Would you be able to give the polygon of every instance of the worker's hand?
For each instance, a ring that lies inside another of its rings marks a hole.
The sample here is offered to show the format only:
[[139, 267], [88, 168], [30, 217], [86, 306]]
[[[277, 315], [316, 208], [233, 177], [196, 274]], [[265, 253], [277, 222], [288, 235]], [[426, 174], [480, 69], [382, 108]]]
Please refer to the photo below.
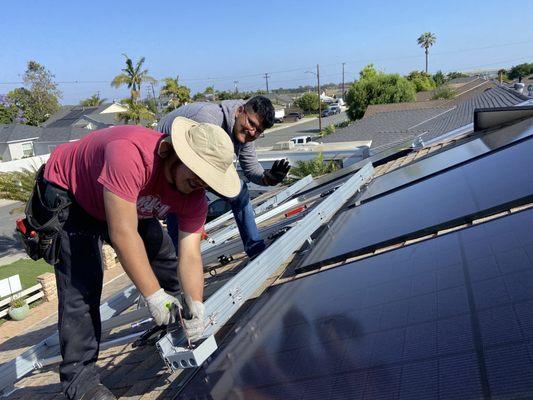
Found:
[[184, 296], [188, 311], [190, 315], [188, 315], [183, 319], [184, 326], [187, 336], [191, 342], [195, 342], [199, 340], [202, 336], [205, 329], [204, 316], [205, 312], [205, 308], [204, 304], [200, 301], [196, 301], [192, 299], [190, 295], [185, 294]]
[[168, 294], [161, 288], [151, 295], [146, 298], [148, 308], [154, 320], [157, 325], [167, 325], [170, 323], [174, 322], [174, 316], [172, 310], [174, 308], [173, 305], [177, 307], [182, 308], [181, 304], [178, 299]]
[[264, 182], [268, 185], [273, 186], [278, 184], [284, 180], [290, 170], [290, 166], [289, 161], [285, 159], [276, 160], [272, 166], [270, 170], [265, 171], [263, 178]]

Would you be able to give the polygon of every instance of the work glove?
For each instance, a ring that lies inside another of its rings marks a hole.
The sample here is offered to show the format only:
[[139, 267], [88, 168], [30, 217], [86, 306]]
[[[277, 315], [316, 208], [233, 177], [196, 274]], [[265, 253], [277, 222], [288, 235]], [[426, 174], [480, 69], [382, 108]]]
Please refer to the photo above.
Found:
[[205, 329], [204, 316], [205, 312], [205, 308], [204, 304], [200, 301], [196, 301], [192, 299], [190, 295], [184, 293], [184, 297], [187, 308], [187, 311], [184, 316], [183, 322], [185, 331], [188, 338], [191, 342], [195, 342], [199, 340], [202, 336]]
[[266, 170], [264, 174], [264, 181], [267, 185], [274, 186], [278, 184], [284, 180], [288, 173], [290, 169], [290, 165], [288, 160], [284, 159], [280, 159], [275, 161], [270, 170]]
[[173, 308], [175, 307], [182, 308], [181, 304], [178, 299], [168, 294], [161, 288], [157, 291], [151, 295], [145, 298], [150, 312], [154, 320], [157, 325], [167, 325], [170, 323], [174, 322]]

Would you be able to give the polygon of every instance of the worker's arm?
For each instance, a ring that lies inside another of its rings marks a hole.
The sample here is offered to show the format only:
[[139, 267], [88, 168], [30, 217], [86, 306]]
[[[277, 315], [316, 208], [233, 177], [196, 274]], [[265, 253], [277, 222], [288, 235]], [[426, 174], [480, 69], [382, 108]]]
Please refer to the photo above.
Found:
[[136, 204], [123, 199], [104, 188], [104, 202], [109, 234], [113, 247], [117, 254], [124, 270], [143, 296], [148, 297], [160, 289], [158, 281], [150, 265], [143, 241], [137, 231], [138, 219]]
[[191, 296], [192, 300], [201, 302], [203, 299], [204, 277], [200, 246], [201, 238], [201, 233], [191, 233], [179, 231], [178, 238], [178, 248], [179, 260], [178, 265], [179, 277], [183, 293], [187, 295]]
[[179, 231], [178, 241], [179, 253], [179, 257], [178, 270], [184, 298], [190, 314], [183, 322], [184, 327], [188, 338], [193, 342], [198, 341], [203, 335], [205, 328], [204, 317], [205, 311], [205, 307], [203, 303], [203, 296], [204, 278], [200, 247], [201, 233], [190, 233]]

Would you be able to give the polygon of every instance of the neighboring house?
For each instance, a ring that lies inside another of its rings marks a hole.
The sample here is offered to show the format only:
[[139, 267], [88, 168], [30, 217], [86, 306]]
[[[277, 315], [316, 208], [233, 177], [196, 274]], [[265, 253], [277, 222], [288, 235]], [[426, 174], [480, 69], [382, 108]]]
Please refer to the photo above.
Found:
[[[493, 85], [493, 87], [485, 90], [474, 96], [461, 101], [456, 99], [432, 108], [404, 109], [398, 110], [377, 112], [369, 116], [355, 122], [344, 128], [337, 129], [335, 133], [323, 138], [323, 142], [334, 142], [372, 140], [371, 151], [378, 147], [383, 148], [395, 143], [420, 137], [425, 141], [433, 139], [473, 122], [473, 111], [477, 108], [490, 108], [514, 106], [528, 100], [527, 97], [507, 88]], [[464, 98], [469, 97], [465, 92]]]
[[42, 126], [39, 138], [34, 144], [36, 155], [40, 155], [49, 154], [60, 144], [80, 139], [90, 132], [94, 130], [116, 125], [120, 123], [117, 117], [118, 113], [126, 111], [126, 107], [116, 103], [112, 103], [93, 107], [73, 106], [63, 106], [60, 111], [48, 119]]
[[267, 98], [270, 99], [274, 106], [281, 106], [285, 108], [291, 108], [293, 103], [293, 98], [287, 95], [281, 94], [272, 93], [269, 93], [262, 95]]
[[24, 158], [31, 157], [35, 154], [34, 149], [34, 142], [38, 139], [40, 132], [40, 128], [32, 126], [19, 124], [0, 124], [0, 153], [1, 161], [5, 162]]

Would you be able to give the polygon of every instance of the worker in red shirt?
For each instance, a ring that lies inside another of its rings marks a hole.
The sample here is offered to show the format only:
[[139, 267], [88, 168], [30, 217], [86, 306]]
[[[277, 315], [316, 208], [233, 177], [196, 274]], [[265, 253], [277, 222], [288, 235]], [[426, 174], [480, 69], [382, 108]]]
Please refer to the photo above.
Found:
[[[181, 307], [178, 297], [181, 292], [193, 318], [184, 321], [185, 334], [194, 342], [201, 337], [204, 329], [203, 276], [200, 242], [207, 211], [204, 189], [208, 187], [228, 197], [235, 197], [240, 192], [240, 181], [233, 165], [233, 144], [223, 129], [211, 124], [200, 124], [184, 118], [175, 118], [169, 136], [138, 126], [116, 126], [92, 132], [79, 141], [63, 144], [53, 152], [42, 173], [38, 176], [34, 192], [27, 209], [28, 221], [38, 225], [39, 239], [49, 239], [44, 244], [51, 245], [39, 254], [55, 266], [59, 301], [58, 325], [61, 351], [60, 379], [67, 399], [98, 400], [116, 399], [101, 382], [94, 366], [98, 357], [101, 328], [99, 309], [103, 277], [101, 250], [103, 241], [111, 242], [125, 271], [146, 300], [148, 308], [156, 324], [168, 324], [173, 317], [170, 310], [172, 304]], [[178, 250], [180, 255], [178, 262], [172, 241], [159, 222], [169, 211], [180, 217]], [[42, 230], [43, 225], [54, 229]]]

